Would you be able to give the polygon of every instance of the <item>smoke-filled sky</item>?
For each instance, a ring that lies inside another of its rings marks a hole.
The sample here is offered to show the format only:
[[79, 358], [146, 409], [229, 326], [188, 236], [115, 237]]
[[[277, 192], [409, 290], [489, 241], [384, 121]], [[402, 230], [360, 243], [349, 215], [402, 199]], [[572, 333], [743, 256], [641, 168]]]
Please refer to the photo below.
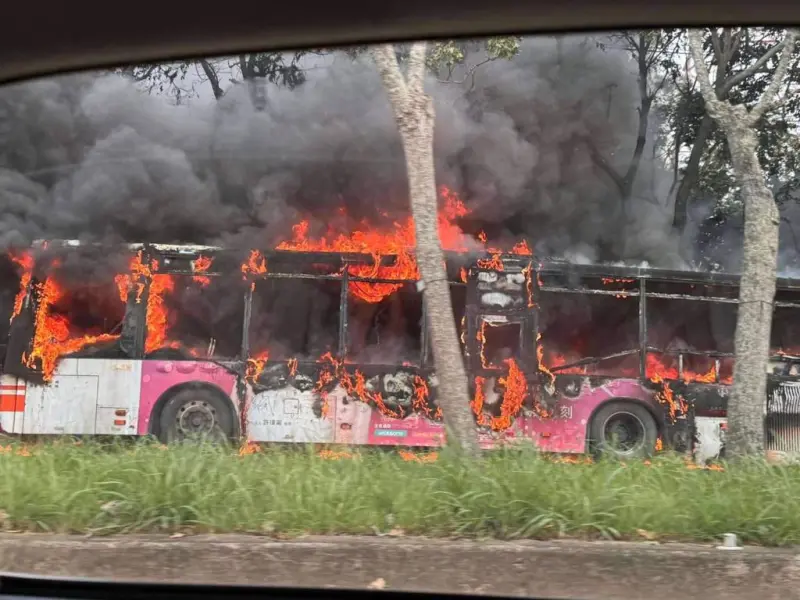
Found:
[[[266, 111], [255, 111], [246, 86], [234, 86], [222, 100], [174, 106], [163, 96], [147, 95], [119, 75], [84, 75], [60, 77], [0, 89], [0, 247], [24, 245], [36, 238], [78, 238], [83, 240], [206, 243], [265, 248], [277, 244], [299, 218], [311, 215], [312, 232], [325, 230], [342, 204], [354, 219], [404, 214], [409, 210], [402, 148], [380, 80], [368, 56], [355, 61], [341, 56], [307, 72], [307, 82], [294, 89], [269, 85]], [[525, 238], [539, 253], [579, 261], [624, 260], [678, 268], [693, 256], [671, 233], [672, 207], [667, 195], [672, 176], [653, 156], [652, 143], [657, 125], [654, 118], [633, 195], [624, 211], [612, 181], [594, 163], [588, 149], [593, 145], [620, 174], [627, 167], [637, 134], [638, 91], [634, 67], [624, 50], [599, 49], [592, 38], [567, 37], [560, 53], [552, 36], [526, 40], [517, 58], [484, 64], [467, 84], [442, 83], [431, 77], [427, 85], [436, 105], [435, 153], [438, 183], [451, 186], [474, 211], [467, 228], [483, 228], [497, 242]]]

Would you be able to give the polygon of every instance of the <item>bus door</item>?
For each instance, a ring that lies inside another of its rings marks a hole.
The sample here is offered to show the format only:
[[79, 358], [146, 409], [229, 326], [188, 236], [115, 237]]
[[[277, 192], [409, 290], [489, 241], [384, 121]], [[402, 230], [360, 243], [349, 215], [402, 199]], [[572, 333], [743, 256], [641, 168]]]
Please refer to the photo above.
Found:
[[535, 348], [536, 314], [529, 305], [526, 273], [527, 261], [510, 259], [504, 260], [502, 269], [478, 266], [470, 269], [467, 280], [466, 323], [466, 345], [473, 384], [482, 386], [482, 390], [474, 392], [482, 398], [483, 411], [488, 415], [498, 415], [503, 401], [503, 392], [499, 379], [507, 377], [513, 363], [523, 372], [530, 385], [536, 379], [537, 373]]
[[526, 270], [529, 266], [528, 261], [517, 259], [504, 259], [502, 269], [478, 266], [469, 270], [467, 286], [467, 344], [472, 369], [477, 373], [490, 369], [506, 368], [509, 360], [517, 361], [522, 371], [535, 370], [535, 313], [529, 305]]

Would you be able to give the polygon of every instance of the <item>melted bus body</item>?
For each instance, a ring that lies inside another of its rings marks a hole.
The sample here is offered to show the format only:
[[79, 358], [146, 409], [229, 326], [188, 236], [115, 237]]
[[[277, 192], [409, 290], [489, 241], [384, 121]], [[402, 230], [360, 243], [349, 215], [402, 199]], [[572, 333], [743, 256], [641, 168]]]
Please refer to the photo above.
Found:
[[[266, 442], [438, 447], [445, 440], [424, 303], [417, 280], [380, 279], [371, 256], [285, 251], [252, 254], [246, 259], [216, 247], [144, 245], [127, 248], [127, 269], [108, 276], [108, 290], [59, 274], [74, 248], [61, 248], [58, 258], [38, 271], [29, 265], [14, 303], [0, 389], [0, 428], [12, 434], [155, 435], [167, 442], [196, 432]], [[737, 280], [724, 275], [537, 261], [529, 255], [447, 255], [453, 306], [471, 386], [471, 402], [481, 446], [487, 448], [518, 442], [532, 443], [542, 451], [578, 454], [597, 448], [637, 457], [662, 447], [695, 454], [700, 461], [718, 457], [723, 450], [725, 414], [732, 373]], [[800, 304], [800, 281], [779, 281], [765, 424], [771, 449], [800, 450], [795, 419], [800, 413], [800, 359], [792, 349], [794, 315]]]

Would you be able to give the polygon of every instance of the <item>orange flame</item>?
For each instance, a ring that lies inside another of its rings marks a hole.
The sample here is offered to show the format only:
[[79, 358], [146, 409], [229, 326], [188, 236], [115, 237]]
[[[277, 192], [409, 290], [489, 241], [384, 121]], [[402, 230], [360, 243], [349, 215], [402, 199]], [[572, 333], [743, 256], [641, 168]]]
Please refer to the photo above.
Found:
[[[319, 374], [315, 389], [322, 399], [322, 414], [327, 415], [329, 411], [327, 390], [330, 385], [337, 381], [349, 396], [368, 405], [376, 407], [384, 416], [392, 418], [402, 418], [406, 416], [402, 411], [392, 410], [386, 404], [381, 394], [368, 389], [366, 378], [360, 370], [355, 369], [352, 374], [344, 368], [344, 362], [337, 359], [329, 352], [321, 356], [318, 362], [324, 365]], [[414, 396], [412, 405], [415, 409], [424, 413], [430, 418], [439, 419], [443, 416], [440, 407], [433, 411], [429, 401], [429, 391], [426, 381], [421, 377], [416, 375], [414, 385]]]
[[20, 287], [15, 297], [14, 305], [11, 320], [21, 313], [22, 307], [28, 290], [28, 286], [31, 280], [33, 268], [33, 257], [28, 253], [23, 253], [19, 255], [11, 254], [10, 257], [12, 261], [22, 269], [20, 280]]
[[120, 297], [123, 302], [127, 302], [129, 290], [136, 289], [136, 296], [135, 301], [139, 303], [145, 289], [147, 280], [151, 278], [156, 266], [156, 260], [150, 266], [143, 261], [142, 251], [140, 250], [133, 257], [129, 265], [130, 274], [119, 274], [115, 277], [115, 281], [118, 287]]
[[164, 347], [175, 348], [179, 346], [178, 342], [167, 342], [168, 316], [164, 298], [165, 293], [174, 291], [174, 280], [172, 276], [164, 274], [154, 274], [150, 281], [147, 303], [147, 334], [145, 344], [145, 352], [149, 353]]
[[38, 304], [34, 319], [34, 332], [30, 354], [23, 355], [23, 362], [30, 368], [36, 370], [40, 368], [44, 381], [51, 381], [58, 360], [62, 355], [76, 352], [89, 345], [110, 341], [117, 339], [118, 335], [105, 334], [99, 335], [86, 335], [78, 337], [70, 337], [69, 321], [65, 316], [51, 313], [51, 307], [63, 298], [64, 292], [52, 277], [47, 277], [44, 282], [39, 283], [34, 286], [38, 300]]
[[[194, 273], [207, 273], [213, 262], [213, 258], [200, 255], [197, 259], [192, 261], [192, 269]], [[210, 283], [210, 278], [205, 275], [194, 275], [192, 280], [203, 286], [208, 286]]]
[[248, 279], [248, 275], [262, 275], [267, 273], [267, 266], [266, 259], [260, 251], [256, 250], [251, 250], [247, 259], [241, 266], [241, 271], [245, 280]]
[[438, 461], [438, 452], [418, 453], [407, 450], [399, 449], [398, 453], [402, 460], [409, 462], [429, 463]]
[[[508, 369], [508, 375], [498, 378], [498, 383], [504, 388], [503, 397], [500, 407], [500, 415], [488, 417], [483, 412], [483, 407], [485, 400], [485, 390], [486, 378], [479, 376], [475, 377], [475, 395], [470, 404], [479, 426], [490, 426], [492, 430], [499, 431], [509, 428], [513, 420], [520, 412], [524, 402], [528, 395], [528, 387], [526, 378], [514, 359], [510, 358], [503, 361]], [[548, 412], [537, 403], [535, 407], [536, 412], [542, 416], [549, 416]]]
[[696, 372], [684, 367], [681, 375], [678, 366], [668, 366], [667, 361], [671, 361], [671, 357], [667, 356], [660, 357], [654, 354], [648, 354], [646, 358], [646, 377], [651, 380], [655, 377], [659, 377], [664, 380], [682, 380], [688, 383], [692, 382], [703, 383], [715, 383], [732, 384], [732, 374], [725, 375], [719, 374], [718, 375], [716, 365], [712, 364], [706, 372]]
[[485, 394], [484, 390], [485, 382], [485, 378], [480, 376], [475, 376], [475, 396], [470, 404], [473, 411], [477, 418], [477, 424], [484, 426], [487, 424], [486, 416], [483, 412], [483, 405], [485, 401]]
[[[368, 265], [348, 265], [348, 273], [355, 277], [408, 281], [417, 281], [420, 277], [416, 258], [412, 253], [416, 243], [415, 221], [410, 216], [402, 221], [395, 221], [389, 231], [383, 231], [362, 220], [357, 229], [347, 234], [338, 234], [331, 229], [322, 237], [314, 239], [309, 237], [309, 223], [306, 219], [292, 227], [292, 238], [278, 245], [277, 250], [294, 251], [336, 252], [372, 255], [374, 261]], [[466, 251], [469, 247], [470, 239], [455, 222], [458, 218], [468, 215], [469, 211], [455, 193], [443, 186], [440, 190], [443, 203], [438, 216], [438, 230], [442, 248], [452, 251]], [[379, 302], [402, 287], [401, 283], [373, 283], [360, 281], [350, 283], [351, 293], [370, 304]], [[511, 252], [522, 254], [531, 253], [526, 242], [519, 242]], [[394, 256], [394, 262], [390, 264], [381, 264], [384, 256]], [[493, 260], [503, 266], [499, 259], [500, 250], [490, 249], [496, 255]], [[485, 242], [485, 234], [480, 235], [481, 242]]]
[[341, 450], [323, 449], [318, 452], [318, 457], [328, 460], [352, 459], [356, 456], [352, 453], [347, 451]]
[[492, 428], [496, 430], [502, 430], [510, 427], [512, 418], [518, 414], [528, 393], [527, 382], [525, 377], [514, 359], [509, 358], [504, 361], [508, 368], [508, 376], [499, 378], [499, 382], [505, 389], [503, 400], [501, 404], [501, 413], [500, 417], [492, 419]]
[[245, 441], [240, 447], [238, 453], [239, 456], [246, 456], [255, 454], [260, 453], [261, 449], [259, 445], [253, 442], [249, 441]]
[[152, 259], [148, 265], [143, 259], [143, 254], [140, 249], [132, 258], [129, 265], [130, 274], [118, 274], [115, 278], [121, 301], [127, 302], [129, 292], [134, 289], [136, 293], [135, 302], [140, 303], [149, 280], [149, 285], [146, 310], [146, 316], [147, 330], [145, 342], [145, 352], [149, 353], [162, 348], [177, 348], [181, 345], [176, 341], [168, 342], [168, 329], [169, 325], [168, 310], [165, 304], [165, 295], [174, 291], [175, 283], [174, 277], [170, 275], [157, 273], [159, 265], [157, 260]]
[[533, 283], [533, 265], [534, 264], [530, 263], [523, 269], [523, 273], [525, 277], [526, 292], [527, 298], [527, 304], [529, 308], [533, 308], [537, 305], [534, 300]]
[[246, 362], [245, 371], [245, 379], [253, 383], [255, 383], [261, 374], [269, 358], [269, 351], [265, 351], [254, 357], [248, 358]]
[[555, 376], [546, 365], [544, 361], [544, 347], [542, 341], [542, 332], [537, 333], [536, 348], [538, 367], [539, 371], [548, 378], [550, 386], [553, 385], [555, 381]]
[[429, 388], [427, 383], [423, 377], [417, 375], [414, 379], [414, 396], [412, 404], [413, 408], [418, 412], [424, 413], [427, 417], [439, 420], [443, 417], [441, 408], [439, 406], [433, 413], [429, 400]]
[[504, 265], [501, 258], [499, 250], [491, 254], [493, 255], [488, 259], [478, 259], [476, 264], [480, 267], [484, 269], [489, 269], [499, 271], [504, 271]]
[[663, 379], [660, 375], [657, 374], [651, 378], [652, 383], [660, 384], [661, 388], [656, 394], [656, 399], [662, 404], [667, 406], [669, 413], [670, 420], [674, 422], [678, 414], [686, 414], [688, 411], [688, 405], [684, 398], [679, 395], [676, 399], [675, 395], [668, 382]]

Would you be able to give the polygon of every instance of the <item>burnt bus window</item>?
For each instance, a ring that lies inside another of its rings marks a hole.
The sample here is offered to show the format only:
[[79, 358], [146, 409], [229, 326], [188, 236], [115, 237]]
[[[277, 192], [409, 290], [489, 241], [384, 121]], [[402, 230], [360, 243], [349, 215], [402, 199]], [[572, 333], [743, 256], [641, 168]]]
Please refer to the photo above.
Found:
[[519, 322], [502, 322], [489, 319], [481, 319], [480, 324], [479, 336], [481, 341], [479, 345], [481, 354], [481, 365], [485, 368], [502, 368], [506, 360], [510, 359], [519, 360], [521, 353], [521, 339], [522, 327]]
[[[539, 331], [544, 365], [555, 373], [573, 373], [625, 377], [636, 377], [639, 372], [639, 359], [636, 353], [640, 346], [639, 341], [638, 296], [597, 295], [573, 293], [541, 292], [539, 296]], [[573, 363], [589, 358], [597, 359], [585, 364], [570, 367]], [[628, 351], [629, 355], [610, 357]]]
[[238, 274], [205, 276], [175, 275], [162, 275], [154, 276], [150, 291], [151, 297], [154, 293], [161, 298], [162, 303], [148, 301], [148, 329], [145, 343], [147, 355], [152, 357], [152, 353], [169, 354], [176, 359], [182, 358], [186, 359], [206, 357], [231, 358], [240, 354], [244, 313], [244, 296], [246, 288]]
[[36, 320], [38, 327], [46, 329], [50, 336], [41, 337], [41, 331], [38, 339], [46, 339], [62, 348], [61, 356], [84, 357], [106, 357], [125, 358], [118, 342], [118, 337], [121, 333], [127, 305], [120, 296], [119, 290], [112, 278], [104, 278], [102, 282], [89, 280], [82, 282], [61, 278], [57, 271], [38, 281], [47, 293], [36, 295]]
[[[657, 374], [667, 379], [678, 379], [710, 383], [718, 381], [727, 382], [732, 375], [732, 359], [719, 357], [714, 354], [732, 354], [734, 349], [734, 339], [736, 320], [736, 304], [691, 300], [656, 298], [647, 297], [647, 346], [658, 350], [647, 354], [647, 375], [651, 377]], [[682, 293], [674, 287], [669, 293]]]
[[708, 298], [736, 299], [738, 296], [738, 286], [732, 285], [691, 283], [676, 281], [647, 281], [647, 294], [666, 294]]
[[301, 360], [316, 360], [327, 352], [337, 353], [339, 334], [341, 281], [276, 278], [257, 281], [253, 292], [252, 309], [249, 330], [250, 356], [258, 356], [268, 353], [270, 359], [283, 360], [294, 358]]
[[[800, 355], [800, 308], [777, 306], [774, 312], [771, 333], [771, 341], [770, 345], [772, 354], [787, 354], [795, 356]], [[783, 290], [776, 295], [776, 302], [788, 302], [800, 304], [800, 295], [796, 291], [793, 295]]]
[[394, 365], [407, 364], [419, 365], [421, 360], [422, 304], [422, 295], [413, 283], [404, 285], [375, 304], [351, 296], [348, 300], [348, 309], [347, 358], [357, 363]]

